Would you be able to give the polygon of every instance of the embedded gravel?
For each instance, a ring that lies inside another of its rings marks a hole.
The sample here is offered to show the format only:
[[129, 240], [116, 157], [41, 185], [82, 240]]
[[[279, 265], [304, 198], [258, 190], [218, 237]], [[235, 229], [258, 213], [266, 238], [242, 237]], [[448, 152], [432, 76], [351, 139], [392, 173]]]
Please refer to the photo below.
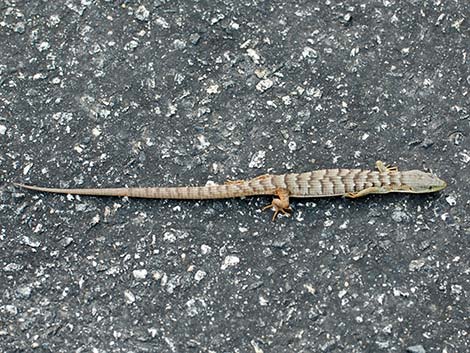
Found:
[[[102, 1], [84, 0], [34, 1], [2, 0], [0, 4], [0, 275], [0, 352], [385, 352], [469, 352], [470, 228], [469, 1], [452, 1], [344, 1], [180, 0]], [[450, 184], [443, 192], [431, 195], [394, 194], [354, 200], [340, 199], [292, 200], [293, 216], [271, 221], [271, 214], [259, 211], [270, 199], [261, 197], [200, 202], [64, 196], [30, 192], [12, 187], [12, 181], [59, 187], [190, 185], [253, 177], [260, 174], [294, 172], [341, 167], [372, 168], [378, 158], [403, 169], [431, 169]]]

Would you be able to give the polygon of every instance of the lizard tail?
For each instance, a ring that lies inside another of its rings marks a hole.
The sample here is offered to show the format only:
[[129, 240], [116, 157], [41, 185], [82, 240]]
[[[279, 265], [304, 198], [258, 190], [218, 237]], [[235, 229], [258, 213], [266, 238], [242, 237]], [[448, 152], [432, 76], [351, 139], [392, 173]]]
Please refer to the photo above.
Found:
[[219, 185], [202, 186], [192, 187], [164, 187], [130, 188], [72, 188], [68, 189], [43, 187], [14, 183], [15, 186], [35, 191], [44, 192], [66, 194], [97, 196], [126, 197], [161, 199], [212, 199], [233, 198], [245, 196], [264, 195], [271, 195], [274, 191], [263, 189], [254, 189], [246, 183], [239, 183]]

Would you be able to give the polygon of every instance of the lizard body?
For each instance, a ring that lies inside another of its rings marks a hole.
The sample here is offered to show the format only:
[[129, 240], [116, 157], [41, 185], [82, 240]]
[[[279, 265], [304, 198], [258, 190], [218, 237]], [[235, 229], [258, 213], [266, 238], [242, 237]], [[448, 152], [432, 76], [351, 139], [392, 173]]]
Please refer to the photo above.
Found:
[[289, 209], [289, 198], [309, 198], [339, 196], [354, 198], [365, 196], [369, 194], [383, 194], [393, 192], [416, 193], [426, 193], [435, 192], [443, 189], [448, 185], [443, 181], [433, 174], [417, 170], [400, 171], [396, 168], [387, 167], [379, 160], [376, 164], [378, 171], [355, 169], [326, 169], [309, 172], [278, 175], [262, 175], [250, 180], [229, 181], [225, 184], [204, 186], [128, 188], [72, 188], [68, 189], [43, 187], [20, 184], [14, 185], [35, 191], [79, 195], [129, 197], [160, 199], [216, 199], [263, 195], [272, 195], [279, 196], [272, 203], [262, 209], [274, 208], [273, 221], [279, 212], [286, 214]]

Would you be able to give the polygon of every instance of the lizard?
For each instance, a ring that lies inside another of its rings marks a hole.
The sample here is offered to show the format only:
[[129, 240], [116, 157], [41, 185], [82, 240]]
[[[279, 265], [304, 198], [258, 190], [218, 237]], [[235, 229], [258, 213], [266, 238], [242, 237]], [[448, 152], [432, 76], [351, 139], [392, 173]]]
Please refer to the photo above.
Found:
[[136, 198], [200, 200], [205, 199], [218, 199], [265, 195], [277, 196], [270, 204], [262, 208], [263, 211], [267, 209], [274, 209], [273, 222], [279, 213], [289, 216], [291, 209], [289, 205], [290, 198], [310, 198], [340, 196], [351, 198], [363, 197], [370, 194], [405, 193], [412, 193], [416, 194], [438, 192], [447, 186], [446, 182], [433, 174], [418, 170], [399, 171], [397, 167], [386, 166], [382, 161], [376, 161], [376, 170], [347, 169], [325, 169], [308, 172], [277, 175], [266, 174], [247, 180], [240, 180], [228, 181], [224, 184], [200, 186], [168, 187], [134, 187], [112, 188], [52, 188], [14, 183], [15, 186], [35, 191], [66, 194], [97, 196], [132, 197]]

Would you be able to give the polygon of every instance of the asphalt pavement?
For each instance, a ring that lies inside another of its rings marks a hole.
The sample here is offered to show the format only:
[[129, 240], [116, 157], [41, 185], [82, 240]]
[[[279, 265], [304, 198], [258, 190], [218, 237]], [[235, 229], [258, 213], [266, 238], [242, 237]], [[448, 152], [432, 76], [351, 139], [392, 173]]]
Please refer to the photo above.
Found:
[[[470, 258], [470, 98], [470, 3], [466, 1], [370, 1], [263, 1], [259, 0], [189, 1], [94, 1], [90, 0], [32, 1], [1, 0], [0, 9], [0, 352], [367, 352], [449, 353], [470, 351]], [[13, 186], [13, 182], [59, 187], [87, 187], [200, 185], [254, 177], [261, 174], [299, 172], [328, 168], [373, 168], [378, 159], [400, 168], [432, 171], [449, 183], [444, 192], [422, 195], [394, 194], [358, 198], [292, 199], [292, 217], [281, 216], [273, 223], [270, 212], [260, 212], [271, 197], [198, 201], [151, 200], [55, 195], [27, 191]]]

